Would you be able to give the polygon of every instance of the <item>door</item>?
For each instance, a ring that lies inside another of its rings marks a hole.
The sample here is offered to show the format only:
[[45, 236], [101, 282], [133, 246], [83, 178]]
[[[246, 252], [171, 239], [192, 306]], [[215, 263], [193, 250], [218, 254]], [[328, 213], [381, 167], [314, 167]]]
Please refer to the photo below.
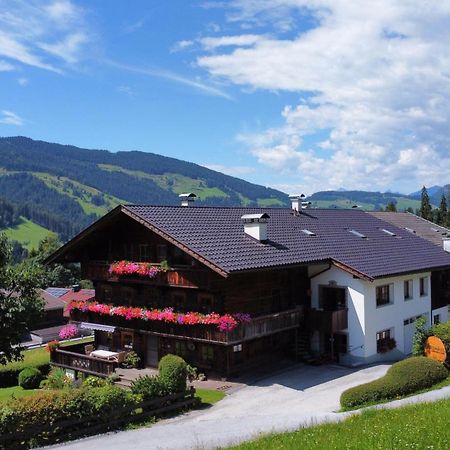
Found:
[[155, 367], [157, 367], [159, 362], [158, 355], [158, 344], [159, 344], [157, 336], [149, 335], [147, 337], [147, 343], [146, 362], [146, 366]]

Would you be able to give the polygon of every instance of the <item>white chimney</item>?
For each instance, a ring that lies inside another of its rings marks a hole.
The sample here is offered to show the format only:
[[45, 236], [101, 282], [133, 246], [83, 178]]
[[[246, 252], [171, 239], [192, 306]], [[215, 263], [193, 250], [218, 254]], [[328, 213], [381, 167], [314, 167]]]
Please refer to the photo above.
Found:
[[306, 202], [303, 200], [307, 197], [303, 194], [292, 194], [288, 196], [291, 200], [291, 205], [292, 209], [298, 212], [299, 212], [303, 209], [309, 204], [311, 204], [311, 202]]
[[443, 246], [444, 250], [450, 253], [450, 238], [443, 238]]
[[197, 196], [193, 193], [182, 193], [184, 194], [180, 194], [179, 197], [181, 200], [181, 206], [187, 207], [192, 205], [193, 204], [195, 199]]
[[251, 237], [261, 242], [267, 241], [267, 220], [271, 217], [267, 214], [264, 213], [260, 214], [247, 214], [242, 216], [241, 218], [244, 222], [244, 232]]

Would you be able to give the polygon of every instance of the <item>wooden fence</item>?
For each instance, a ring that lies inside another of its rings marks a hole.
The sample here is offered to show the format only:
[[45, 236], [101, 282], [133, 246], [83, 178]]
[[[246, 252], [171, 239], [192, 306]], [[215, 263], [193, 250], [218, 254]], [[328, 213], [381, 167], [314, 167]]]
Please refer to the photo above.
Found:
[[51, 424], [44, 424], [38, 427], [31, 427], [23, 432], [12, 431], [9, 433], [0, 435], [0, 450], [6, 450], [27, 449], [33, 447], [53, 444], [68, 441], [117, 429], [129, 423], [143, 421], [150, 417], [159, 417], [170, 412], [177, 411], [191, 407], [199, 402], [195, 395], [195, 389], [191, 386], [187, 391], [145, 401], [135, 406], [115, 410], [113, 415], [109, 414], [66, 420], [61, 419]]

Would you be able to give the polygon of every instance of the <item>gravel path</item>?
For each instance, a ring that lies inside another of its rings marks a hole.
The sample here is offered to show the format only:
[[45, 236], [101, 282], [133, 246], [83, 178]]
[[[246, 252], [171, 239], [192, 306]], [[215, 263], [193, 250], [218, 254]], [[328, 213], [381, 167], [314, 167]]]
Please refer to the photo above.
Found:
[[[326, 422], [334, 422], [339, 421], [354, 413], [337, 413], [340, 394], [348, 388], [383, 376], [389, 365], [380, 365], [359, 370], [335, 366], [319, 367], [299, 365], [292, 369], [259, 381], [253, 385], [242, 388], [207, 410], [193, 411], [182, 416], [160, 422], [153, 426], [136, 430], [105, 434], [50, 447], [54, 449], [72, 450], [129, 449], [137, 450], [162, 449], [211, 449], [223, 447], [254, 438], [261, 433], [291, 431], [303, 426]], [[380, 408], [393, 408], [416, 402], [431, 401], [450, 396], [450, 387], [378, 406]]]

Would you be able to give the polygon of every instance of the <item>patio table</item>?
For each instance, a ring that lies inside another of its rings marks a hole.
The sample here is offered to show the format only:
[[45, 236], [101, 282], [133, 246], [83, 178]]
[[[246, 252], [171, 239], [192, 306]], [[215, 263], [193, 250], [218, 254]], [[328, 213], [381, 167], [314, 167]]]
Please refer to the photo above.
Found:
[[105, 350], [95, 350], [91, 352], [90, 356], [101, 359], [110, 360], [117, 360], [119, 353]]

